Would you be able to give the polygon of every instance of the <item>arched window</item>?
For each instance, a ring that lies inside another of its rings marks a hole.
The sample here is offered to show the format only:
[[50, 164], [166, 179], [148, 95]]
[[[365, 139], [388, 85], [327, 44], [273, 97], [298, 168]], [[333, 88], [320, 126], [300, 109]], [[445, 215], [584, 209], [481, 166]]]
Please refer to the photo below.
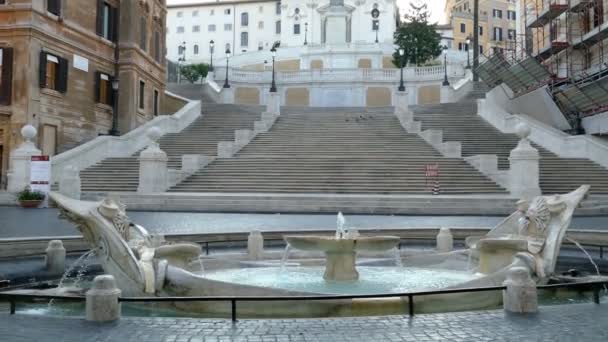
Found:
[[196, 55], [200, 54], [199, 53], [199, 45], [195, 44], [193, 48], [193, 53]]
[[243, 12], [242, 14], [241, 12], [241, 26], [248, 26], [248, 14], [247, 12]]

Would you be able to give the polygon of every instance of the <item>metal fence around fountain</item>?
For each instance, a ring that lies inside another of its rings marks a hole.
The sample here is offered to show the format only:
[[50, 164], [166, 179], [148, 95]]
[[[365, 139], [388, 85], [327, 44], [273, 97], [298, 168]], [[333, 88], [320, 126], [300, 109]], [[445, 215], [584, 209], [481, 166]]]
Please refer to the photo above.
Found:
[[[303, 296], [217, 296], [195, 297], [119, 297], [119, 302], [146, 303], [173, 302], [231, 302], [231, 321], [237, 322], [237, 302], [266, 302], [289, 301], [318, 301], [341, 300], [366, 299], [397, 298], [408, 298], [408, 313], [410, 317], [415, 315], [415, 297], [434, 295], [440, 295], [477, 292], [498, 291], [506, 290], [506, 286], [502, 285], [500, 286], [463, 288], [431, 291], [426, 291], [403, 293], [394, 293], [351, 295], [325, 295]], [[10, 306], [10, 315], [15, 314], [17, 302], [22, 302], [36, 300], [54, 300], [76, 302], [84, 302], [87, 298], [83, 296], [62, 296], [27, 294], [5, 293], [0, 292], [0, 302], [9, 302]], [[593, 302], [600, 305], [600, 292], [608, 286], [608, 281], [595, 281], [593, 282], [569, 283], [542, 285], [536, 287], [541, 290], [564, 288], [579, 288], [591, 289], [593, 294]]]

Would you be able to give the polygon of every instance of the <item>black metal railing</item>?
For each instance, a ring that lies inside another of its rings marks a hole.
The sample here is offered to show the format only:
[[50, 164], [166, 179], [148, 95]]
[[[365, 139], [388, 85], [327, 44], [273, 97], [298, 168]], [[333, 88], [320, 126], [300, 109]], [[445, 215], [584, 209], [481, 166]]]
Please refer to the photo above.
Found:
[[[220, 296], [190, 297], [119, 297], [119, 302], [143, 303], [178, 302], [230, 302], [231, 306], [231, 318], [233, 322], [237, 322], [237, 302], [266, 302], [289, 301], [319, 301], [342, 300], [365, 299], [396, 298], [408, 298], [408, 312], [409, 316], [414, 316], [415, 312], [415, 297], [464, 293], [486, 292], [491, 291], [502, 291], [508, 287], [504, 286], [498, 286], [463, 288], [401, 293], [366, 294], [360, 295], [322, 295], [300, 296]], [[10, 314], [15, 314], [17, 303], [29, 300], [53, 300], [83, 302], [87, 299], [83, 296], [61, 296], [26, 294], [0, 293], [0, 302], [10, 302]], [[594, 282], [566, 283], [536, 286], [538, 290], [544, 290], [562, 288], [571, 288], [578, 289], [582, 288], [591, 289], [593, 294], [593, 302], [600, 305], [600, 293], [602, 289], [606, 289], [608, 281], [596, 281]]]

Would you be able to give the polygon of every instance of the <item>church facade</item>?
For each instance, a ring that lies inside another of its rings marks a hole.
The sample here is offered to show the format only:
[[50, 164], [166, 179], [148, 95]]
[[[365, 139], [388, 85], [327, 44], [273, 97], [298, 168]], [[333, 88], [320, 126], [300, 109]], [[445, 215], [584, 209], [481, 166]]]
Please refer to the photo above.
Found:
[[[188, 63], [210, 62], [212, 49], [214, 58], [223, 58], [227, 49], [235, 56], [271, 48], [275, 42], [280, 41], [281, 47], [314, 46], [324, 45], [343, 46], [365, 45], [375, 43], [391, 44], [399, 15], [395, 0], [284, 0], [237, 0], [233, 1], [203, 1], [186, 5], [168, 5], [167, 24], [167, 55], [170, 60]], [[211, 39], [215, 43], [210, 47]]]

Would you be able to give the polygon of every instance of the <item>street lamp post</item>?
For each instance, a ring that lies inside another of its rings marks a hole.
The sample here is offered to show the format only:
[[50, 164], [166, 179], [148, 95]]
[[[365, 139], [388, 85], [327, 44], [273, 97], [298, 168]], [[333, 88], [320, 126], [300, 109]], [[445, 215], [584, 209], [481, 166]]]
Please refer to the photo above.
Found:
[[210, 50], [210, 64], [209, 71], [213, 71], [213, 60], [214, 46], [214, 42], [212, 39], [209, 44]]
[[447, 50], [448, 50], [447, 46], [444, 46], [443, 48], [444, 60], [444, 80], [442, 84], [444, 86], [449, 86], [450, 84], [448, 80], [447, 73]]
[[270, 90], [270, 92], [277, 92], [277, 90], [275, 80], [275, 64], [276, 48], [273, 46], [272, 50], [271, 48], [272, 58], [272, 80]]
[[404, 55], [405, 53], [404, 48], [400, 48], [399, 50], [400, 60], [401, 65], [400, 66], [400, 85], [399, 83], [398, 91], [402, 91], [401, 92], [405, 91], [403, 76], [404, 60]]
[[228, 80], [228, 79], [229, 59], [231, 54], [231, 52], [229, 48], [227, 48], [225, 52], [226, 56], [226, 73], [225, 82], [223, 86], [223, 88], [230, 88], [230, 86]]
[[186, 57], [186, 42], [184, 41], [180, 46], [182, 56], [178, 58], [178, 84], [181, 83], [181, 62], [185, 62], [186, 60], [185, 55]]
[[112, 126], [110, 132], [109, 130], [109, 135], [116, 136], [120, 135], [119, 131], [118, 130], [118, 98], [119, 82], [119, 78], [115, 78], [112, 80], [113, 100], [112, 124]]
[[378, 19], [380, 14], [379, 10], [376, 8], [375, 8], [371, 11], [371, 15], [374, 21], [373, 21], [376, 38], [375, 36], [375, 43], [377, 43], [379, 42], [378, 37], [379, 23], [379, 19]]
[[309, 44], [307, 42], [307, 36], [308, 24], [306, 21], [305, 26], [305, 36], [304, 45], [305, 45]]
[[467, 60], [467, 64], [466, 69], [471, 69], [470, 60], [470, 44], [471, 40], [470, 37], [467, 37], [466, 42], [466, 46]]

